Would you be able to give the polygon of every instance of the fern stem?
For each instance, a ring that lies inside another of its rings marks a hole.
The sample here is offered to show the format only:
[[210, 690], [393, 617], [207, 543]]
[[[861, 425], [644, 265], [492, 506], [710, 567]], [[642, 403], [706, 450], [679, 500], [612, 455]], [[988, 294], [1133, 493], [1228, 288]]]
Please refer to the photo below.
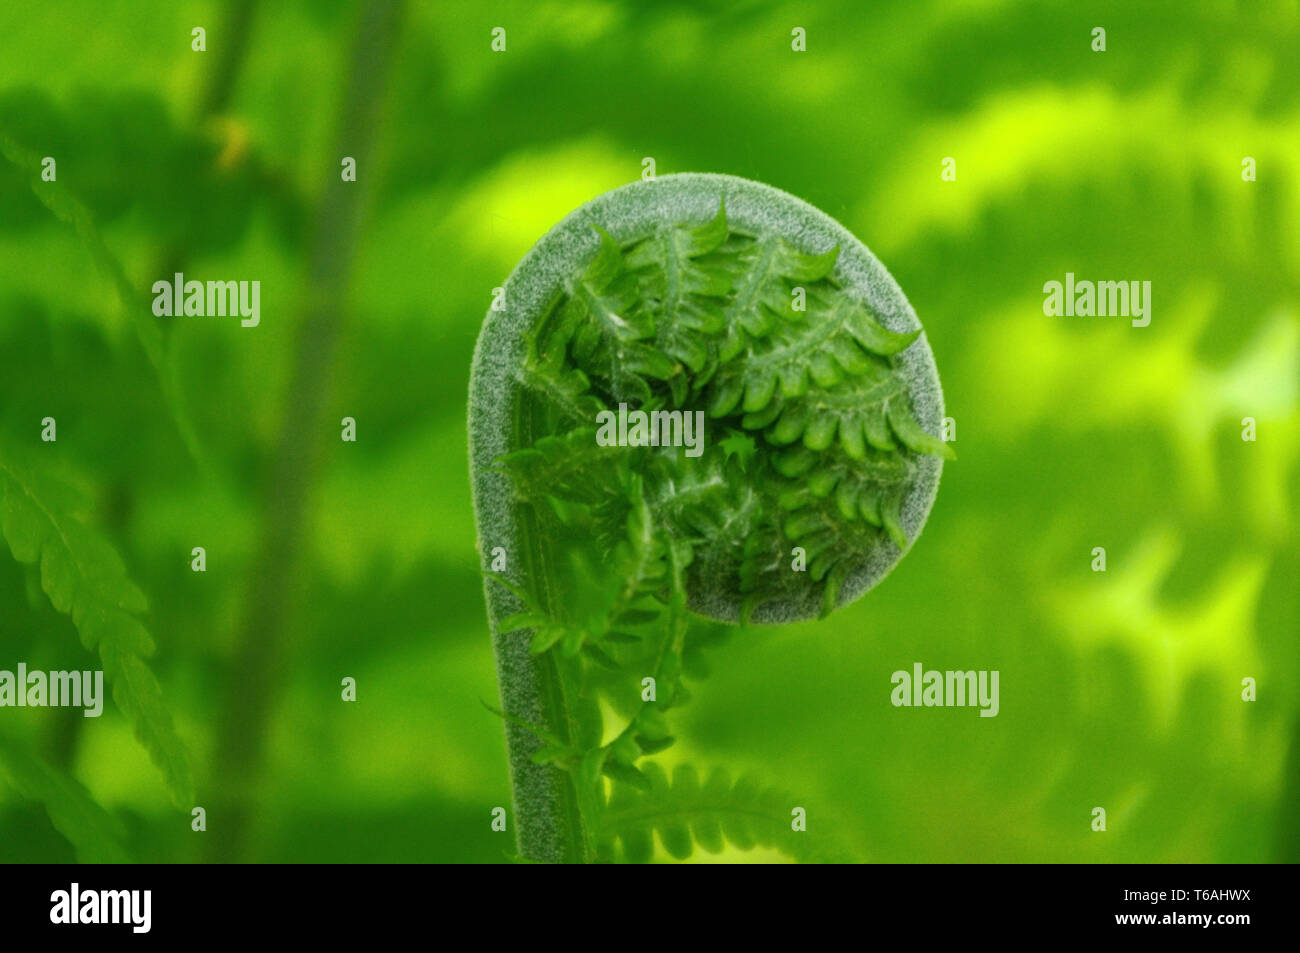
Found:
[[[269, 689], [287, 658], [286, 631], [292, 623], [308, 501], [323, 460], [330, 378], [348, 311], [347, 295], [357, 245], [372, 198], [371, 189], [338, 188], [333, 171], [319, 210], [308, 267], [307, 298], [300, 324], [286, 406], [293, 410], [285, 419], [263, 492], [265, 527], [242, 631], [229, 671], [225, 719], [217, 742], [219, 774], [226, 799], [227, 837], [210, 841], [209, 858], [223, 862], [241, 859], [252, 817], [253, 788], [262, 766], [266, 725], [272, 713], [274, 692]], [[372, 0], [360, 12], [351, 59], [351, 76], [340, 108], [337, 155], [349, 149], [363, 166], [376, 148], [390, 65], [404, 16], [405, 0]]]
[[[536, 725], [567, 745], [573, 737], [563, 685], [553, 653], [534, 655], [530, 650], [531, 630], [502, 632], [501, 621], [525, 608], [512, 589], [486, 581], [485, 591], [502, 711], [508, 716], [505, 729], [512, 786], [517, 852], [525, 860], [552, 863], [581, 863], [590, 859], [589, 835], [585, 829], [575, 787], [568, 774], [552, 764], [535, 764], [531, 757], [542, 746], [539, 737], [525, 725]], [[512, 414], [509, 434], [494, 432], [490, 443], [483, 437], [474, 441], [475, 421], [501, 419], [501, 391], [482, 385], [484, 378], [476, 374], [470, 402], [471, 456], [485, 465], [475, 467], [477, 533], [489, 562], [491, 550], [500, 545], [508, 555], [502, 575], [516, 587], [531, 578], [547, 603], [553, 603], [547, 547], [530, 514], [514, 503], [504, 475], [489, 468], [499, 445], [526, 440], [527, 421], [521, 413]]]

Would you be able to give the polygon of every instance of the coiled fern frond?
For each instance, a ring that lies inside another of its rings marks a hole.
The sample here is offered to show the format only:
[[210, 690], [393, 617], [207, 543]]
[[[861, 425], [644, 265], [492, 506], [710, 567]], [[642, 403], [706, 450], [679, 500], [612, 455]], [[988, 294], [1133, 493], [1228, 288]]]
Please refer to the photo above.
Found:
[[[654, 833], [672, 857], [731, 844], [774, 843], [772, 831], [789, 831], [790, 804], [757, 812], [750, 789], [717, 774], [703, 787], [688, 767], [671, 784], [647, 757], [673, 743], [666, 715], [690, 696], [684, 681], [706, 670], [706, 651], [727, 627], [699, 619], [774, 622], [827, 613], [873, 586], [907, 550], [926, 518], [949, 447], [936, 436], [943, 402], [920, 324], [883, 267], [842, 227], [782, 192], [723, 176], [679, 176], [612, 192], [566, 219], [526, 257], [505, 287], [505, 311], [489, 315], [476, 356], [470, 423], [482, 548], [506, 556], [488, 589], [521, 827], [521, 853], [530, 860], [645, 859]], [[636, 431], [637, 412], [660, 415]], [[781, 848], [806, 853], [805, 840]]]
[[[832, 273], [841, 249], [802, 253], [781, 235], [754, 235], [729, 227], [722, 197], [712, 220], [699, 227], [670, 222], [622, 247], [598, 224], [599, 250], [581, 273], [571, 277], [535, 328], [520, 377], [548, 424], [537, 443], [508, 453], [501, 461], [523, 499], [534, 504], [591, 505], [593, 493], [618, 498], [632, 468], [642, 479], [641, 492], [626, 504], [645, 507], [654, 533], [689, 545], [689, 591], [729, 586], [747, 614], [768, 602], [783, 603], [818, 585], [823, 614], [836, 606], [843, 581], [875, 551], [890, 544], [902, 551], [909, 543], [900, 512], [921, 456], [952, 457], [950, 448], [918, 423], [898, 356], [915, 342], [921, 331], [895, 332]], [[627, 409], [707, 412], [704, 454], [695, 460], [681, 447], [612, 448], [596, 444], [596, 413]], [[723, 438], [739, 430], [769, 449], [743, 462], [718, 449]], [[796, 547], [803, 549], [807, 577], [792, 569]]]

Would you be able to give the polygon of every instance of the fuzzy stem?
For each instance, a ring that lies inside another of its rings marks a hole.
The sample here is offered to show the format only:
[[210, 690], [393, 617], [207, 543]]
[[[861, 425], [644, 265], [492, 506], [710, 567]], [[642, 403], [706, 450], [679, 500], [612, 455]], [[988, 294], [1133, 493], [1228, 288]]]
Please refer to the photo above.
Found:
[[[531, 757], [543, 744], [526, 725], [538, 726], [567, 744], [573, 740], [570, 712], [554, 653], [535, 655], [530, 651], [531, 630], [502, 633], [499, 621], [525, 608], [512, 592], [488, 580], [485, 591], [502, 708], [507, 717], [505, 729], [514, 804], [513, 814], [518, 854], [526, 860], [551, 863], [578, 863], [590, 861], [589, 832], [585, 829], [574, 784], [568, 774], [552, 764], [535, 765]], [[503, 575], [518, 586], [531, 579], [548, 609], [553, 608], [553, 581], [548, 572], [551, 555], [532, 515], [516, 505], [503, 476], [480, 465], [494, 456], [484, 449], [484, 441], [472, 439], [478, 536], [489, 563], [491, 550], [500, 545], [508, 557]], [[475, 434], [474, 422], [485, 400], [499, 409], [501, 394], [483, 386], [483, 378], [476, 374], [471, 392], [471, 435]], [[511, 445], [519, 446], [528, 423], [515, 413]]]

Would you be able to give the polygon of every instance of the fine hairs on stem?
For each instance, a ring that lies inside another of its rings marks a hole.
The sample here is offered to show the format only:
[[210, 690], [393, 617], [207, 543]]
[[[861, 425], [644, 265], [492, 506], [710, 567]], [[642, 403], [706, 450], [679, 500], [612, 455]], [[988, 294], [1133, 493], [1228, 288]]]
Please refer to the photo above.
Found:
[[690, 697], [686, 683], [704, 674], [707, 654], [740, 623], [783, 623], [827, 614], [861, 595], [881, 580], [915, 542], [933, 503], [949, 446], [938, 438], [944, 404], [934, 361], [916, 316], [886, 269], [841, 225], [795, 197], [765, 185], [725, 175], [687, 174], [632, 184], [600, 196], [559, 222], [520, 262], [489, 310], [475, 352], [469, 407], [470, 456], [478, 531], [514, 793], [514, 821], [520, 858], [546, 862], [648, 860], [657, 839], [671, 856], [760, 844], [806, 859], [827, 850], [799, 826], [800, 802], [753, 779], [679, 764], [670, 778], [651, 758], [673, 742], [668, 717]]

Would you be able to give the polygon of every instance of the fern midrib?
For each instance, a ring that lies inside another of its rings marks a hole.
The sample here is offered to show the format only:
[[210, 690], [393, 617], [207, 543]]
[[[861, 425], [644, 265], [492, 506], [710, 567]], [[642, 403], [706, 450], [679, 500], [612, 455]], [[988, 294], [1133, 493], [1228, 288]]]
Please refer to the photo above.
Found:
[[665, 286], [664, 303], [664, 313], [673, 315], [674, 319], [671, 323], [674, 327], [679, 324], [676, 317], [682, 305], [682, 301], [685, 296], [682, 289], [683, 285], [679, 258], [681, 235], [678, 229], [668, 229], [667, 235], [660, 239], [667, 247], [667, 252], [663, 257], [663, 267]]
[[702, 819], [707, 820], [723, 816], [741, 816], [770, 821], [784, 821], [784, 816], [760, 810], [730, 805], [692, 805], [687, 807], [623, 808], [606, 810], [604, 827], [608, 833], [617, 834], [616, 827], [620, 824], [626, 826], [639, 825], [651, 822], [652, 827], [655, 819], [668, 818], [682, 820]]
[[774, 236], [764, 236], [756, 239], [753, 247], [757, 249], [753, 263], [741, 270], [741, 288], [737, 289], [735, 299], [726, 313], [729, 326], [739, 327], [738, 316], [753, 309], [763, 286], [770, 277], [779, 247], [779, 240]]
[[892, 376], [873, 384], [865, 390], [858, 389], [854, 386], [862, 382], [862, 377], [847, 378], [833, 389], [823, 391], [817, 397], [806, 396], [801, 398], [807, 406], [820, 410], [827, 410], [839, 412], [858, 409], [865, 404], [871, 405], [882, 404], [902, 391], [899, 382]]
[[623, 611], [635, 598], [647, 574], [647, 570], [655, 561], [653, 549], [655, 535], [650, 517], [650, 510], [643, 496], [639, 502], [643, 509], [643, 518], [638, 521], [641, 525], [641, 533], [633, 542], [633, 551], [636, 555], [636, 560], [622, 588], [611, 612], [611, 617]]
[[742, 370], [747, 371], [752, 367], [763, 371], [776, 366], [787, 367], [792, 363], [803, 360], [809, 355], [822, 348], [833, 338], [842, 333], [846, 333], [846, 324], [852, 314], [849, 308], [841, 304], [835, 308], [831, 317], [822, 319], [811, 325], [809, 333], [797, 337], [792, 341], [763, 352], [756, 351], [751, 347], [746, 356], [741, 359]]

